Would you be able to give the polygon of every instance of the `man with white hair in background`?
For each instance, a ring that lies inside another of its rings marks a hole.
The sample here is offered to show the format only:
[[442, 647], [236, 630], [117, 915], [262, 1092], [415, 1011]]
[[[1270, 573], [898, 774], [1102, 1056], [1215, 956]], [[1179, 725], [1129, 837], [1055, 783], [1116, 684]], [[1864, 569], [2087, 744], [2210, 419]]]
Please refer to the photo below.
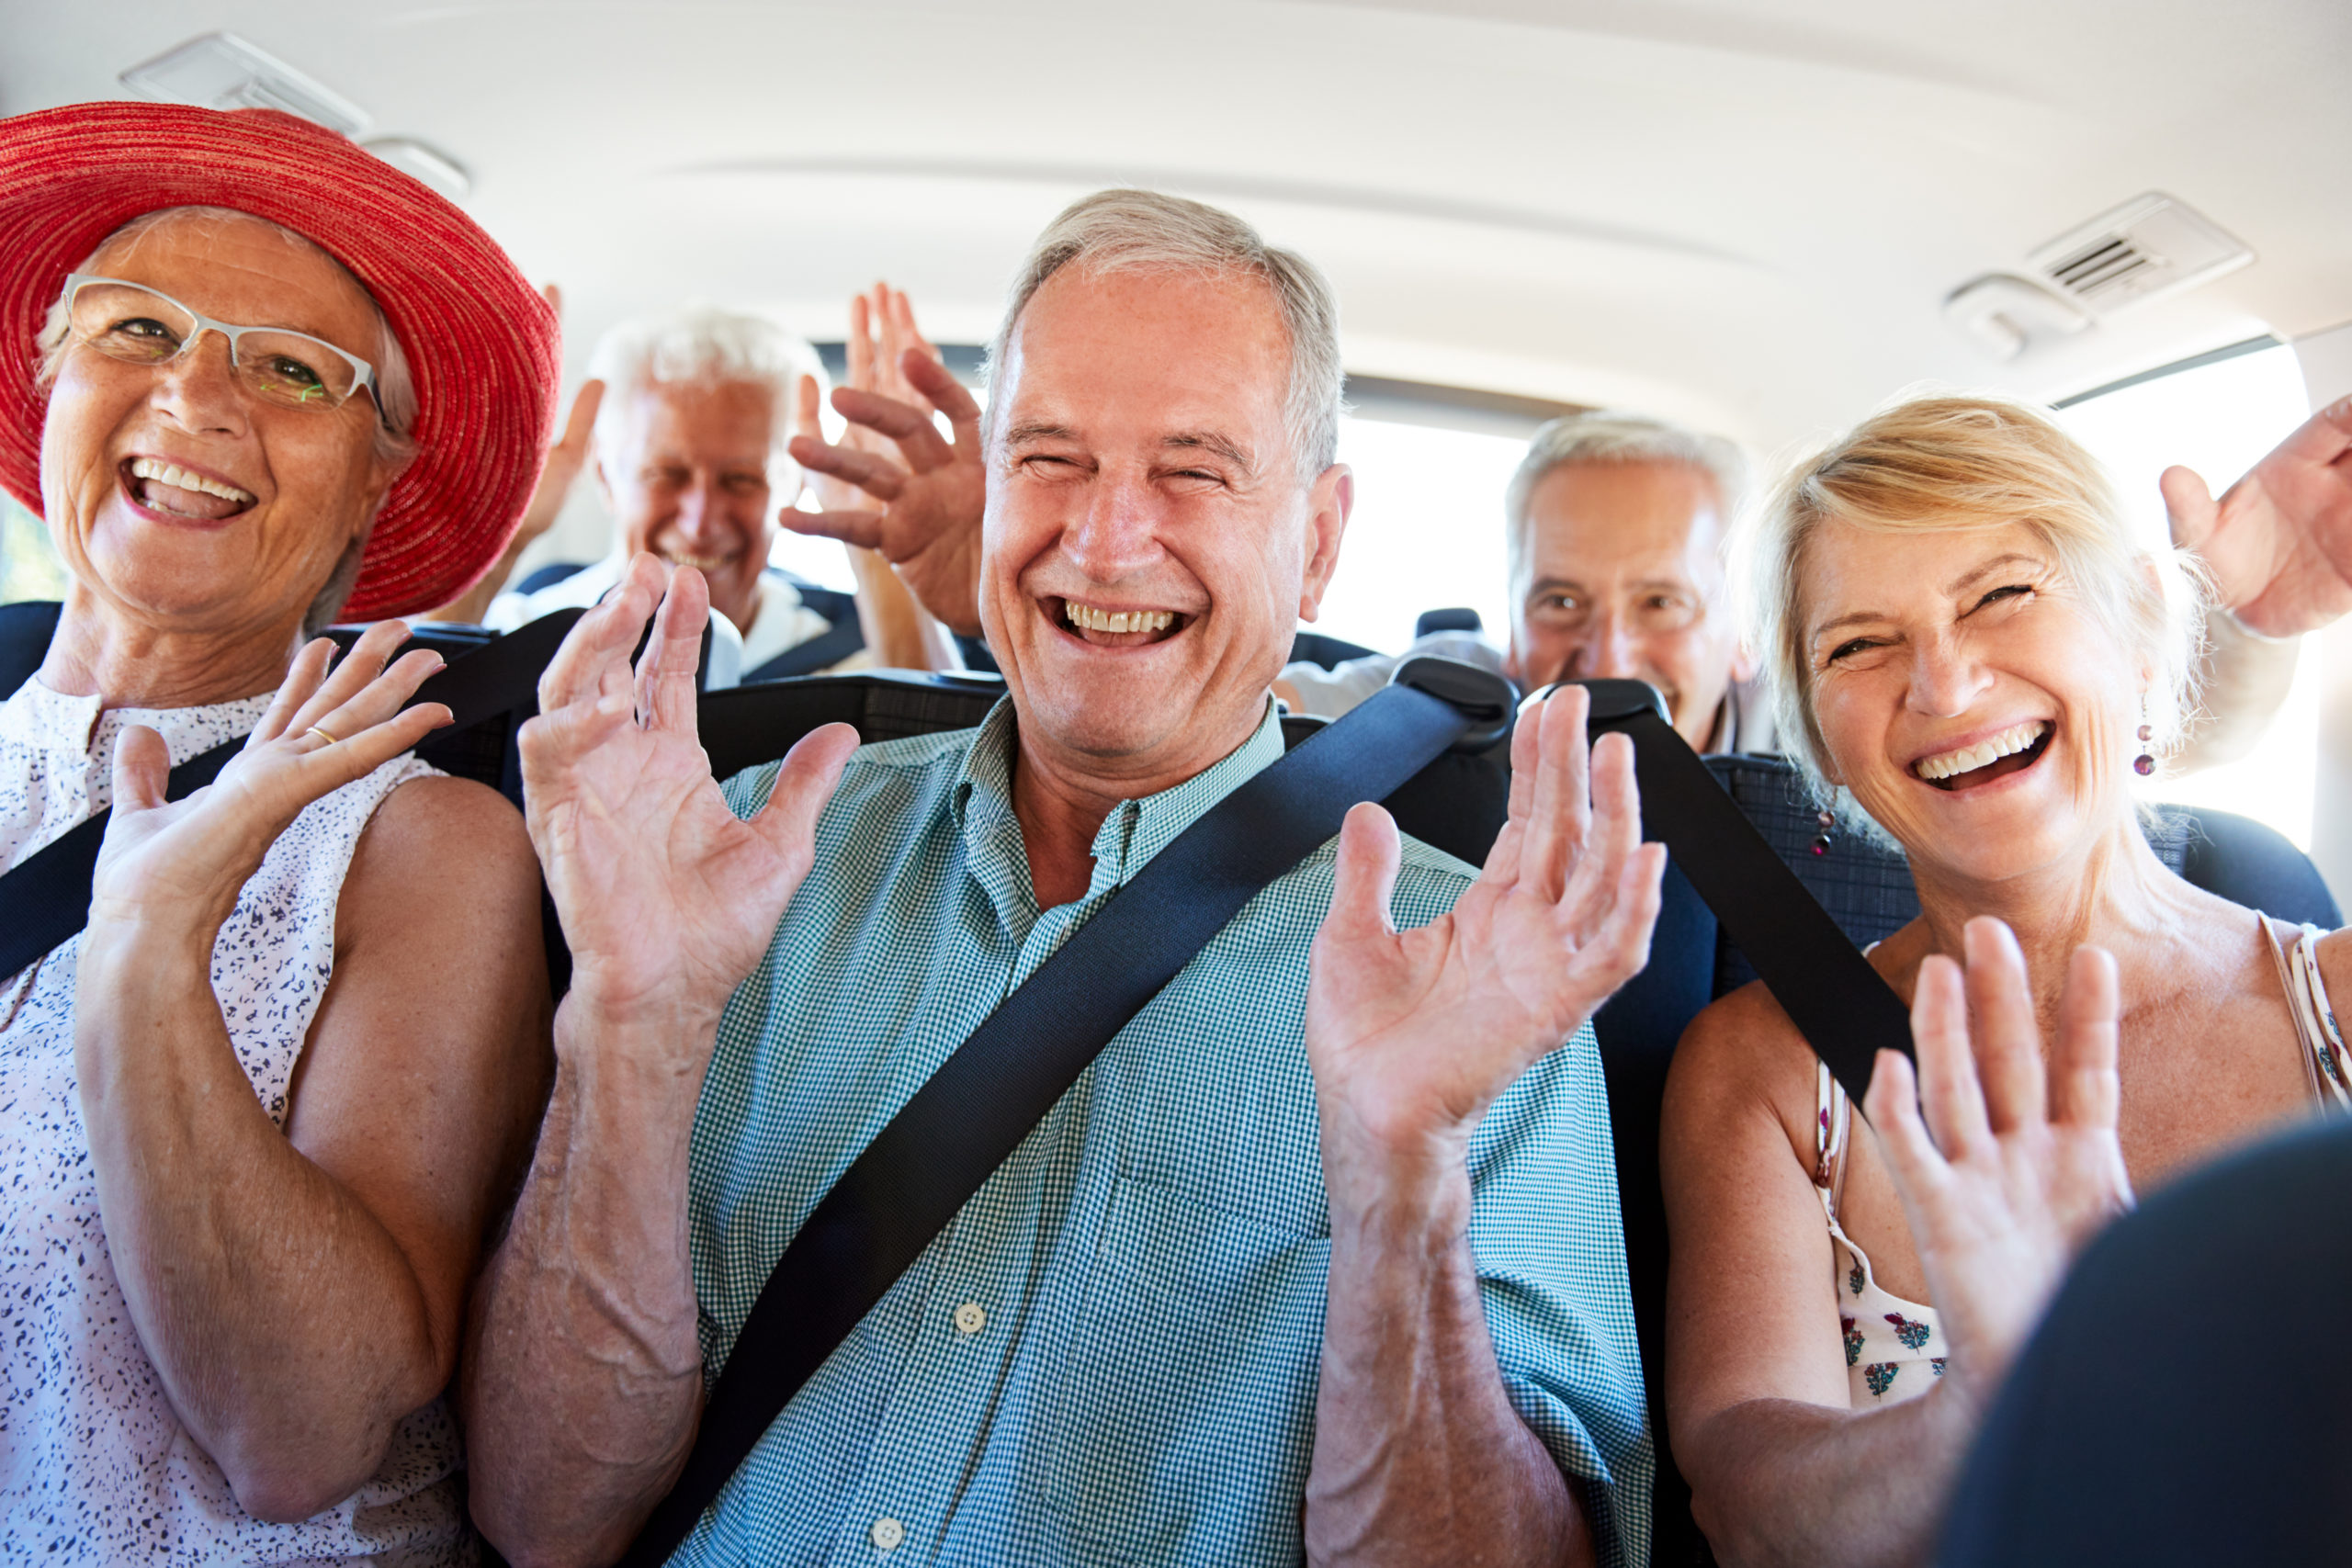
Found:
[[1771, 751], [1770, 703], [1748, 686], [1756, 663], [1742, 649], [1728, 598], [1724, 545], [1747, 480], [1746, 461], [1735, 443], [1665, 422], [1618, 411], [1556, 418], [1537, 430], [1505, 496], [1510, 602], [1510, 647], [1500, 655], [1471, 632], [1431, 632], [1398, 656], [1374, 655], [1325, 669], [1307, 662], [1286, 667], [1273, 688], [1295, 710], [1334, 718], [1378, 691], [1404, 659], [1426, 653], [1487, 664], [1529, 691], [1563, 679], [1641, 679], [1661, 691], [1677, 730], [1701, 751]]
[[[593, 565], [536, 572], [530, 592], [495, 592], [502, 583], [488, 578], [445, 615], [509, 631], [559, 609], [592, 606], [619, 582], [630, 558], [641, 552], [697, 570], [708, 585], [714, 616], [707, 684], [882, 664], [931, 669], [945, 662], [944, 643], [884, 564], [866, 551], [850, 550], [859, 586], [856, 600], [814, 588], [769, 565], [779, 506], [792, 506], [800, 475], [784, 449], [795, 430], [814, 431], [824, 370], [808, 343], [756, 316], [700, 305], [622, 322], [597, 341], [581, 399], [594, 411], [592, 443], [595, 479], [616, 525], [614, 549]], [[542, 529], [554, 520], [580, 461], [555, 452], [531, 519]], [[886, 324], [894, 328], [905, 301], [876, 288]], [[501, 578], [531, 532], [527, 523], [495, 575]], [[865, 310], [855, 310], [854, 344], [865, 339]]]
[[[1608, 736], [1586, 757], [1584, 694], [1568, 692], [1520, 716], [1512, 813], [1483, 874], [1408, 839], [1374, 806], [1264, 886], [1118, 1032], [960, 1207], [902, 1274], [820, 1242], [828, 1283], [868, 1277], [880, 1299], [840, 1329], [747, 1331], [769, 1271], [837, 1181], [926, 1083], [1006, 998], [1091, 928], [1189, 828], [1281, 762], [1284, 738], [1267, 688], [1336, 568], [1354, 480], [1335, 457], [1340, 385], [1336, 303], [1319, 273], [1224, 211], [1146, 191], [1103, 191], [1052, 222], [1022, 269], [994, 348], [988, 419], [958, 387], [929, 378], [953, 445], [914, 411], [871, 409], [907, 458], [891, 476], [854, 461], [888, 504], [824, 524], [881, 545], [943, 620], [985, 629], [1008, 690], [980, 728], [864, 747], [840, 725], [720, 786], [698, 741], [690, 683], [704, 602], [697, 574], [641, 557], [551, 662], [521, 744], [533, 835], [577, 964], [554, 1028], [559, 1073], [532, 1167], [474, 1303], [464, 1390], [475, 1519], [514, 1563], [611, 1562], [684, 1474], [706, 1481], [663, 1512], [681, 1563], [1295, 1564], [1644, 1562], [1652, 1460], [1622, 1255], [1606, 1099], [1588, 1017], [1644, 961], [1664, 853], [1640, 842], [1630, 746]], [[825, 1358], [772, 1419], [720, 1419], [738, 1365], [790, 1349]], [[929, 1145], [865, 1188], [903, 1194], [924, 1181]], [[978, 491], [986, 518], [977, 536], [936, 530]], [[699, 1432], [741, 1442], [689, 1468]], [[650, 615], [657, 619], [632, 692], [629, 658]]]

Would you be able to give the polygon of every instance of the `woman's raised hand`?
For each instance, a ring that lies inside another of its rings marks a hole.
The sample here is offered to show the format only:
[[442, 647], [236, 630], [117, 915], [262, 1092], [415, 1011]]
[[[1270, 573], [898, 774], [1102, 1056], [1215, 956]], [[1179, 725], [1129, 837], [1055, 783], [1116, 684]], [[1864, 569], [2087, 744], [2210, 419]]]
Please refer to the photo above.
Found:
[[1924, 960], [1911, 1011], [1918, 1067], [1893, 1050], [1880, 1052], [1865, 1106], [1888, 1164], [1953, 1353], [1951, 1373], [1989, 1398], [2036, 1324], [2078, 1248], [2095, 1231], [2134, 1201], [2117, 1135], [2119, 987], [2113, 955], [2087, 944], [2074, 951], [2060, 1003], [2058, 1038], [2045, 1063], [2023, 955], [2007, 926], [1981, 917], [1963, 929], [1966, 970], [1939, 954]]
[[[700, 574], [640, 553], [619, 585], [574, 626], [539, 682], [540, 711], [519, 736], [529, 826], [574, 959], [572, 991], [601, 1010], [713, 1019], [764, 952], [787, 902], [812, 863], [815, 825], [858, 738], [848, 725], [828, 725], [805, 737], [786, 758], [769, 801], [747, 821], [729, 809], [698, 739], [695, 676], [709, 601]], [[634, 670], [628, 657], [652, 615], [654, 631]]]
[[113, 805], [92, 884], [91, 926], [99, 932], [126, 921], [169, 925], [209, 941], [235, 906], [236, 897], [278, 836], [305, 807], [408, 750], [452, 716], [437, 702], [404, 706], [423, 682], [443, 667], [438, 654], [418, 649], [386, 666], [409, 632], [401, 622], [381, 622], [368, 628], [338, 664], [333, 641], [316, 638], [299, 653], [281, 688], [241, 751], [209, 784], [174, 803], [164, 798], [171, 761], [163, 738], [146, 727], [127, 726], [119, 739], [113, 764]]

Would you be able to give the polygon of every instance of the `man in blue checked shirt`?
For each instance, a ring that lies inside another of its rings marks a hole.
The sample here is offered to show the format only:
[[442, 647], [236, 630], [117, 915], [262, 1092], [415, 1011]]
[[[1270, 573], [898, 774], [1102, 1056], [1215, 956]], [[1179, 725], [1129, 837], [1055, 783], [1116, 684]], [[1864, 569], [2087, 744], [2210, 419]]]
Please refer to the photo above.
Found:
[[[524, 750], [531, 823], [577, 964], [557, 1021], [558, 1081], [526, 1188], [476, 1299], [465, 1396], [475, 1518], [515, 1563], [610, 1562], [679, 1475], [706, 1399], [775, 1258], [842, 1169], [969, 1033], [1174, 836], [1283, 751], [1269, 685], [1335, 569], [1353, 481], [1332, 459], [1340, 383], [1332, 297], [1314, 268], [1214, 208], [1130, 190], [1080, 201], [1040, 238], [992, 353], [989, 416], [944, 386], [952, 444], [908, 411], [888, 510], [854, 520], [944, 620], [975, 602], [1011, 694], [978, 729], [862, 748], [838, 725], [721, 786], [695, 741], [692, 672], [707, 594], [695, 573], [642, 558], [551, 664]], [[1613, 736], [1587, 762], [1581, 694], [1533, 709], [1518, 728], [1511, 818], [1482, 874], [1399, 835], [1376, 807], [1263, 891], [1117, 1037], [786, 1407], [673, 1561], [692, 1563], [1643, 1563], [1651, 1470], [1591, 1011], [1645, 960], [1663, 852], [1639, 843], [1630, 747]], [[978, 559], [920, 537], [977, 486], [987, 508]], [[634, 677], [627, 660], [650, 614], [654, 637]]]

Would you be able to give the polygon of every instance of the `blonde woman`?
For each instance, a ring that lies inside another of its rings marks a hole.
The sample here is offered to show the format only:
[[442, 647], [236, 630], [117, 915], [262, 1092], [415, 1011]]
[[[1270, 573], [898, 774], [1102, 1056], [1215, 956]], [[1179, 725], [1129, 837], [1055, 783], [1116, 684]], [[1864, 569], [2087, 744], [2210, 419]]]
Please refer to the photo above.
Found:
[[1923, 913], [1871, 953], [1878, 971], [1913, 1006], [1922, 1092], [1901, 1057], [1883, 1055], [1863, 1120], [1760, 985], [1724, 997], [1696, 1020], [1677, 1055], [1667, 1095], [1662, 1162], [1673, 1247], [1666, 1370], [1669, 1427], [1699, 1520], [1724, 1562], [1872, 1563], [1925, 1560], [1946, 1492], [1983, 1413], [2075, 1246], [2132, 1195], [2276, 1125], [2346, 1102], [2348, 1065], [2327, 994], [2352, 997], [2352, 938], [2286, 926], [2195, 888], [2164, 867], [2144, 838], [2131, 783], [2179, 731], [2198, 626], [2185, 572], [2137, 545], [2096, 461], [2041, 414], [1997, 400], [1935, 396], [1877, 414], [1791, 476], [1766, 508], [1753, 542], [1761, 649], [1784, 705], [1781, 734], [1843, 810], [1889, 834], [1909, 856]]

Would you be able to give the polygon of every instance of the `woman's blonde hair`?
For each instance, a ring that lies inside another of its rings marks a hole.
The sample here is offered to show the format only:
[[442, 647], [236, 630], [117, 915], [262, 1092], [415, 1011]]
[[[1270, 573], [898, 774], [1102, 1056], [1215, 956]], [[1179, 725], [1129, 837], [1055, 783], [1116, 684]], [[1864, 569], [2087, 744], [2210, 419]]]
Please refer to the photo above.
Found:
[[2087, 610], [2151, 672], [2143, 702], [2155, 751], [2177, 745], [2190, 712], [2206, 595], [2202, 574], [2191, 558], [2169, 547], [2152, 551], [2136, 538], [2100, 463], [2043, 412], [1996, 395], [1912, 395], [1890, 404], [1786, 473], [1748, 522], [1733, 581], [1743, 585], [1751, 641], [1770, 673], [1782, 738], [1825, 797], [1828, 796], [1826, 746], [1812, 705], [1812, 663], [1804, 627], [1804, 562], [1811, 538], [1832, 519], [1871, 532], [1947, 532], [2022, 524], [2046, 543]]

